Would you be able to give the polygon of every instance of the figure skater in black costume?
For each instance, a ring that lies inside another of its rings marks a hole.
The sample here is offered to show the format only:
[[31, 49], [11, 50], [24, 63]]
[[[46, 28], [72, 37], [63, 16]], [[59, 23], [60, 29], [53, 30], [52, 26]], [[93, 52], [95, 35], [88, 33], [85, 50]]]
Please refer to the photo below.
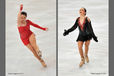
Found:
[[[69, 34], [69, 33], [73, 31], [78, 27], [79, 29], [79, 35], [76, 41], [78, 42], [78, 47], [81, 58], [81, 63], [80, 61], [79, 67], [80, 67], [84, 66], [82, 65], [85, 64], [85, 59], [87, 63], [89, 62], [88, 53], [88, 52], [90, 41], [92, 38], [97, 42], [98, 42], [97, 38], [94, 33], [92, 27], [90, 19], [87, 17], [86, 16], [86, 9], [85, 8], [81, 8], [79, 11], [80, 17], [77, 18], [75, 23], [71, 28], [67, 30], [65, 28], [63, 35], [65, 36]], [[82, 48], [85, 41], [85, 54], [83, 54], [83, 49]]]

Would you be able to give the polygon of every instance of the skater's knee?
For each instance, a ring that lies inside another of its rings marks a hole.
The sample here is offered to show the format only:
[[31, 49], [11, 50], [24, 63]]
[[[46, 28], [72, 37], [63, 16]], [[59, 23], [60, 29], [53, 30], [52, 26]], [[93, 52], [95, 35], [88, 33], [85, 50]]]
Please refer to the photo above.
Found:
[[35, 42], [31, 42], [31, 46], [32, 46], [34, 50], [39, 50]]
[[79, 50], [82, 50], [82, 46], [78, 46]]
[[89, 43], [85, 43], [85, 47], [89, 47]]
[[78, 41], [78, 49], [81, 50], [83, 46], [83, 42], [82, 41]]
[[33, 55], [37, 58], [38, 58], [37, 54], [34, 52], [33, 51]]

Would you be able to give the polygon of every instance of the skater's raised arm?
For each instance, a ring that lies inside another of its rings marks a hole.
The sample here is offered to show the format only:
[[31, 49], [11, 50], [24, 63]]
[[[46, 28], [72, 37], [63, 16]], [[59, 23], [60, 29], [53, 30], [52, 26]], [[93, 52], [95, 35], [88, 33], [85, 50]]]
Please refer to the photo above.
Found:
[[63, 34], [64, 36], [68, 35], [68, 34], [76, 29], [78, 24], [78, 17], [77, 20], [76, 20], [74, 25], [69, 29], [67, 30], [65, 29]]
[[95, 35], [92, 27], [91, 20], [88, 18], [87, 17], [88, 23], [88, 27], [90, 31], [90, 32], [92, 35], [93, 39], [97, 42], [98, 42], [96, 35]]
[[17, 24], [20, 25], [21, 21], [20, 22], [21, 17], [21, 13], [23, 9], [23, 5], [21, 3], [20, 8], [17, 19]]
[[37, 24], [33, 23], [32, 21], [28, 20], [30, 24], [31, 25], [37, 28], [39, 28], [45, 31], [47, 31], [48, 28], [46, 28], [42, 27]]

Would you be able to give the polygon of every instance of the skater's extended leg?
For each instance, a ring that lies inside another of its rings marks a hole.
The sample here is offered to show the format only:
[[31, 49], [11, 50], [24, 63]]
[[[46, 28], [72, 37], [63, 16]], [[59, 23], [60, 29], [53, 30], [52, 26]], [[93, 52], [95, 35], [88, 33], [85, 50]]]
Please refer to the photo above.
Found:
[[83, 56], [83, 51], [82, 46], [83, 48], [83, 42], [82, 41], [78, 41], [78, 47], [81, 58], [81, 61], [79, 65], [81, 68], [85, 62], [84, 55]]
[[39, 56], [38, 56], [36, 52], [31, 45], [32, 44], [28, 44], [27, 47], [28, 48], [31, 50], [34, 55], [41, 63], [45, 68], [46, 66], [46, 65], [42, 58]]
[[34, 34], [32, 34], [29, 38], [30, 43], [31, 45], [34, 49], [38, 55], [39, 56], [41, 57], [41, 51], [39, 49], [38, 45], [36, 43], [36, 39]]
[[82, 41], [78, 41], [78, 47], [81, 58], [84, 58], [83, 51], [82, 46], [83, 48], [83, 42]]
[[85, 55], [88, 55], [89, 46], [90, 42], [90, 40], [89, 40], [85, 42]]

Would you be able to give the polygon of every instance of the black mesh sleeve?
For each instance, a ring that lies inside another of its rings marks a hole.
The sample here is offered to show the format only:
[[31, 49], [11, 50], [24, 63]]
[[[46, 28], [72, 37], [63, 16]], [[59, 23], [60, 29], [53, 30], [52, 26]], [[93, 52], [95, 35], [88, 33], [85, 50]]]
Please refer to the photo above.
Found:
[[78, 25], [78, 18], [75, 22], [75, 23], [71, 28], [67, 30], [65, 29], [63, 34], [64, 36], [68, 35], [68, 34], [76, 29]]
[[97, 38], [93, 30], [92, 26], [91, 21], [89, 22], [88, 20], [88, 27], [93, 38], [96, 42], [98, 42]]

